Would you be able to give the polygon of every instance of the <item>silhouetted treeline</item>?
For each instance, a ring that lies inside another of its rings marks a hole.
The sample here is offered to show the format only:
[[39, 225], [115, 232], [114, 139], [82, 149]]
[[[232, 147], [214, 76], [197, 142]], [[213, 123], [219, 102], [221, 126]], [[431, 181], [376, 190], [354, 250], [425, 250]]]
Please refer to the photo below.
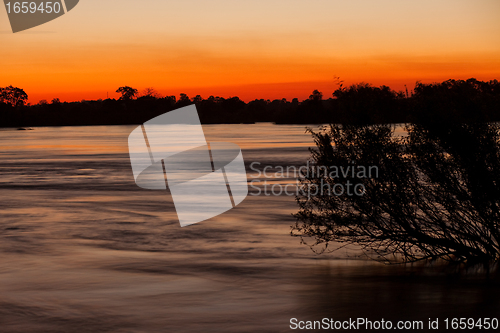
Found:
[[162, 97], [154, 93], [152, 89], [144, 96], [135, 99], [138, 91], [130, 87], [120, 87], [123, 98], [81, 102], [61, 103], [57, 98], [50, 102], [43, 101], [35, 105], [24, 105], [18, 102], [10, 102], [8, 98], [0, 99], [0, 127], [55, 126], [90, 125], [115, 125], [140, 124], [158, 115], [194, 103], [197, 107], [203, 124], [273, 122], [280, 124], [313, 124], [324, 123], [357, 124], [402, 123], [425, 121], [431, 118], [433, 123], [450, 120], [465, 121], [500, 121], [500, 83], [496, 80], [486, 82], [470, 79], [468, 80], [449, 80], [441, 83], [427, 84], [418, 83], [411, 92], [397, 92], [386, 86], [376, 87], [363, 83], [337, 89], [329, 98], [324, 98], [322, 93], [315, 90], [308, 99], [300, 101], [296, 98], [291, 101], [285, 99], [277, 100], [269, 100], [259, 99], [246, 103], [237, 97], [224, 98], [211, 96], [205, 99], [199, 96], [191, 98], [184, 94], [177, 98], [173, 96]]

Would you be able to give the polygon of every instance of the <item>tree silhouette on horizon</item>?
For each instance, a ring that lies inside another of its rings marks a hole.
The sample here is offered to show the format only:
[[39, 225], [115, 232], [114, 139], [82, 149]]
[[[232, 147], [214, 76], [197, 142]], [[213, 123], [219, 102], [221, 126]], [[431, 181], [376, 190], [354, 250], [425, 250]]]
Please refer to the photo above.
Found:
[[132, 99], [136, 97], [138, 93], [138, 90], [134, 88], [127, 86], [122, 86], [117, 89], [116, 92], [121, 94], [120, 100], [124, 100], [127, 101]]
[[8, 104], [14, 107], [18, 107], [23, 106], [25, 105], [28, 99], [28, 96], [24, 90], [20, 88], [14, 87], [11, 84], [10, 86], [2, 88], [0, 88], [0, 102]]

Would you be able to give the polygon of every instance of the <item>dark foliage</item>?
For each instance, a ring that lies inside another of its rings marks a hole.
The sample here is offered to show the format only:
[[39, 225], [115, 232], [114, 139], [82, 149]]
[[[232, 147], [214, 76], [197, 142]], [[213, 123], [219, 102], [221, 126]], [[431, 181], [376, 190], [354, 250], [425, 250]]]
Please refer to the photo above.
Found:
[[20, 107], [25, 105], [28, 98], [28, 96], [24, 91], [24, 90], [19, 88], [11, 86], [0, 88], [0, 103], [3, 103], [8, 104], [14, 107]]
[[201, 121], [206, 124], [223, 123], [240, 123], [273, 122], [280, 124], [318, 124], [333, 123], [356, 124], [404, 123], [417, 119], [422, 119], [430, 115], [442, 114], [443, 119], [448, 119], [450, 115], [443, 114], [439, 105], [453, 103], [457, 108], [450, 110], [453, 114], [468, 115], [473, 114], [492, 121], [500, 121], [500, 112], [498, 108], [500, 96], [500, 84], [496, 81], [484, 82], [472, 79], [465, 81], [447, 81], [437, 84], [426, 85], [418, 83], [412, 96], [406, 96], [402, 93], [398, 93], [385, 86], [375, 87], [365, 84], [360, 84], [349, 87], [341, 87], [332, 94], [332, 98], [325, 99], [322, 93], [316, 90], [309, 98], [300, 102], [297, 98], [289, 102], [285, 99], [269, 100], [259, 99], [246, 103], [237, 97], [224, 98], [211, 96], [205, 99], [199, 96], [192, 98], [182, 93], [178, 99], [174, 96], [161, 97], [154, 89], [148, 88], [139, 98], [137, 89], [128, 86], [120, 87], [117, 91], [123, 94], [119, 100], [113, 99], [67, 103], [61, 103], [55, 98], [49, 105], [45, 100], [36, 105], [26, 106], [22, 103], [16, 103], [16, 109], [1, 107], [0, 127], [83, 125], [115, 125], [138, 124], [171, 110], [195, 103], [200, 114]]
[[117, 89], [116, 92], [121, 94], [120, 100], [124, 100], [127, 101], [132, 99], [136, 97], [138, 93], [138, 90], [128, 86], [122, 86]]
[[[497, 119], [498, 99], [498, 81], [487, 83], [469, 80], [465, 81], [447, 81], [441, 84], [431, 85], [418, 84], [412, 98], [411, 123], [406, 124], [404, 136], [395, 136], [393, 125], [380, 125], [354, 124], [332, 125], [313, 135], [317, 146], [312, 152], [312, 159], [317, 166], [325, 166], [327, 171], [314, 175], [310, 174], [303, 181], [305, 185], [323, 187], [338, 184], [363, 184], [365, 195], [321, 195], [297, 198], [301, 209], [296, 215], [297, 223], [292, 228], [292, 235], [301, 237], [322, 252], [332, 243], [357, 244], [380, 259], [410, 261], [439, 259], [470, 265], [480, 263], [488, 267], [500, 259], [500, 125], [490, 122]], [[332, 166], [377, 166], [377, 177], [365, 178], [349, 174], [331, 177]]]

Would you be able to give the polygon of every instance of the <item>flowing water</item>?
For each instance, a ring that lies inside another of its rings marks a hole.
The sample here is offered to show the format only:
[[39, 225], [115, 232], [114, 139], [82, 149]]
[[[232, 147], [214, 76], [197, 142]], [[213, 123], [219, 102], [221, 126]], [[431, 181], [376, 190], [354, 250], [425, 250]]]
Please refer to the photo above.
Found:
[[[233, 210], [198, 224], [183, 228], [179, 224], [169, 192], [144, 190], [135, 185], [128, 156], [127, 139], [134, 126], [111, 126], [107, 127], [36, 128], [32, 131], [0, 129], [0, 332], [289, 332], [291, 318], [302, 320], [320, 320], [325, 317], [340, 320], [362, 317], [378, 320], [423, 320], [426, 326], [429, 318], [480, 317], [500, 317], [500, 287], [495, 279], [473, 274], [461, 276], [443, 274], [436, 270], [423, 270], [406, 267], [390, 267], [360, 258], [355, 248], [318, 256], [289, 233], [297, 207], [293, 196], [251, 195]], [[259, 162], [258, 166], [301, 166], [309, 157], [308, 147], [314, 144], [303, 126], [278, 126], [270, 124], [203, 126], [207, 140], [233, 142], [241, 146], [250, 180], [257, 176], [250, 163]], [[285, 182], [294, 180], [282, 178], [273, 181]]]

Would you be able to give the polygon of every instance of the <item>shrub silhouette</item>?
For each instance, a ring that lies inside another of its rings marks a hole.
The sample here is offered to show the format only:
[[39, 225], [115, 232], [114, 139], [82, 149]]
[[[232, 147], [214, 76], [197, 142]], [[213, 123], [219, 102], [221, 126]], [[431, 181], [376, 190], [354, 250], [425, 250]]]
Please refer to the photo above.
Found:
[[[491, 121], [498, 120], [500, 85], [497, 80], [485, 82], [470, 80], [451, 80], [434, 84], [417, 83], [413, 96], [405, 101], [409, 121], [404, 127], [407, 134], [397, 137], [394, 125], [370, 125], [378, 122], [376, 118], [394, 101], [401, 97], [383, 88], [378, 90], [368, 85], [359, 85], [336, 91], [340, 109], [345, 108], [354, 118], [344, 117], [344, 124], [327, 126], [318, 132], [311, 131], [316, 143], [316, 149], [311, 150], [315, 169], [323, 166], [321, 174], [307, 173], [303, 180], [305, 186], [328, 189], [338, 184], [360, 184], [365, 191], [364, 195], [332, 195], [327, 190], [315, 196], [303, 195], [297, 198], [300, 209], [296, 216], [297, 222], [292, 228], [292, 235], [301, 237], [304, 242], [312, 238], [312, 248], [323, 252], [333, 242], [359, 245], [380, 260], [399, 261], [411, 261], [440, 259], [467, 265], [480, 264], [489, 267], [500, 259], [500, 125]], [[376, 166], [378, 177], [364, 178], [350, 174], [332, 175], [330, 171], [336, 166]], [[386, 112], [379, 120], [391, 119]]]
[[[428, 120], [424, 123], [406, 124], [407, 135], [400, 137], [394, 135], [395, 126], [389, 125], [331, 125], [316, 133], [312, 132], [317, 146], [312, 152], [312, 158], [316, 166], [327, 167], [319, 175], [310, 173], [302, 180], [305, 185], [323, 187], [338, 184], [362, 184], [367, 191], [362, 195], [346, 195], [336, 196], [326, 192], [322, 195], [308, 197], [304, 195], [297, 198], [300, 209], [296, 216], [297, 222], [292, 228], [292, 235], [301, 237], [304, 242], [308, 243], [307, 239], [313, 239], [312, 246], [324, 251], [330, 243], [358, 244], [381, 260], [398, 261], [413, 261], [429, 259], [439, 259], [470, 265], [478, 263], [488, 266], [498, 261], [500, 254], [500, 145], [500, 126], [496, 124], [452, 122], [442, 123], [438, 131], [435, 124]], [[331, 177], [332, 166], [354, 166], [377, 166], [377, 177], [363, 178], [349, 174]]]

